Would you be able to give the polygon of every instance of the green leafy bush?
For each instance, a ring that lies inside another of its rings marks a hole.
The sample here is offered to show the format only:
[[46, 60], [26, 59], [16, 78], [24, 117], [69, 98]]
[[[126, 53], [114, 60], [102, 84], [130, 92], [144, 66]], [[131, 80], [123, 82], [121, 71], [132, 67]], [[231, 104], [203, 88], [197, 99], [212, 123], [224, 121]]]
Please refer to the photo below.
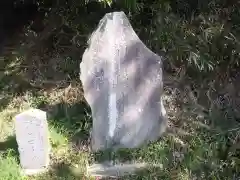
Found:
[[[138, 20], [137, 25], [141, 32], [146, 36], [144, 41], [154, 50], [158, 52], [163, 52], [168, 61], [177, 66], [183, 66], [200, 71], [213, 71], [220, 67], [222, 67], [230, 69], [239, 65], [239, 52], [240, 54], [238, 33], [239, 35], [240, 13], [239, 6], [235, 4], [230, 4], [216, 1], [192, 2], [187, 0], [177, 1], [179, 0], [172, 1], [166, 0], [156, 1], [137, 1], [140, 8], [134, 17]], [[144, 16], [148, 16], [148, 21], [144, 21]], [[132, 20], [134, 24], [134, 18]]]

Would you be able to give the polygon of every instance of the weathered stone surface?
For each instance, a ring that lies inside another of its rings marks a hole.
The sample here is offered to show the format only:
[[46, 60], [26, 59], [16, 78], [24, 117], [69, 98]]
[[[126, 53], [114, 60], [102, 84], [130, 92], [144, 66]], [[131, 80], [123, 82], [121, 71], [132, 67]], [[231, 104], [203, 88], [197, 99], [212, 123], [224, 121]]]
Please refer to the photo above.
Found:
[[162, 62], [160, 57], [148, 49], [139, 38], [132, 28], [130, 23], [126, 16], [123, 12], [114, 12], [105, 15], [94, 32], [89, 40], [89, 47], [85, 50], [80, 67], [80, 78], [82, 82], [84, 91], [84, 95], [91, 108], [93, 121], [92, 142], [92, 151], [102, 150], [109, 148], [133, 148], [138, 147], [144, 143], [156, 140], [165, 130], [166, 124], [165, 111], [161, 99], [163, 89], [162, 76]]
[[18, 148], [20, 156], [20, 162], [23, 169], [23, 173], [28, 175], [33, 174], [39, 173], [46, 170], [49, 163], [49, 158], [50, 146], [48, 134], [48, 128], [46, 116], [46, 112], [36, 109], [31, 109], [29, 110], [17, 115], [15, 118], [15, 125], [16, 139], [18, 144]]

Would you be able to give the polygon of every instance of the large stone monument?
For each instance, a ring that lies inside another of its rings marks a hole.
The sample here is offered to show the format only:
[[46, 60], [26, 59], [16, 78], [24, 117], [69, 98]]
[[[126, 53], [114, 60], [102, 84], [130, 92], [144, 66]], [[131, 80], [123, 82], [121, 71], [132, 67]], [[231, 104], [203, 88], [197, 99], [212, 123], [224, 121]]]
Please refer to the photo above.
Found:
[[[134, 31], [126, 15], [122, 12], [107, 13], [100, 22], [97, 28], [90, 38], [88, 47], [85, 51], [80, 66], [80, 77], [83, 87], [85, 99], [89, 104], [92, 110], [93, 126], [91, 137], [91, 147], [92, 151], [105, 150], [115, 150], [119, 148], [135, 148], [151, 141], [156, 141], [165, 130], [166, 126], [166, 113], [161, 98], [163, 90], [162, 73], [162, 62], [160, 57], [147, 48]], [[114, 174], [109, 172], [113, 169], [115, 171], [119, 170], [134, 169], [133, 166], [126, 165], [127, 168], [115, 166], [114, 168], [107, 166], [108, 171], [101, 165], [95, 165], [88, 169], [94, 175], [94, 171], [103, 174]], [[135, 165], [135, 169], [143, 166], [141, 165]], [[116, 172], [118, 175], [126, 173]]]
[[85, 50], [80, 67], [80, 78], [82, 82], [84, 91], [84, 95], [91, 108], [93, 121], [92, 142], [92, 151], [103, 150], [109, 148], [133, 148], [138, 147], [144, 143], [158, 139], [161, 134], [165, 131], [166, 123], [165, 115], [166, 113], [162, 103], [161, 97], [163, 89], [162, 74], [162, 62], [160, 57], [148, 49], [133, 30], [129, 21], [123, 12], [115, 12], [106, 14], [100, 22], [96, 30], [89, 40], [89, 47]]
[[36, 109], [31, 109], [17, 115], [15, 118], [15, 126], [16, 138], [18, 146], [18, 150], [20, 155], [20, 160], [21, 166], [25, 175], [31, 175], [36, 174], [42, 172], [46, 170], [49, 164], [49, 160], [50, 146], [48, 132], [48, 126], [46, 116], [46, 112]]

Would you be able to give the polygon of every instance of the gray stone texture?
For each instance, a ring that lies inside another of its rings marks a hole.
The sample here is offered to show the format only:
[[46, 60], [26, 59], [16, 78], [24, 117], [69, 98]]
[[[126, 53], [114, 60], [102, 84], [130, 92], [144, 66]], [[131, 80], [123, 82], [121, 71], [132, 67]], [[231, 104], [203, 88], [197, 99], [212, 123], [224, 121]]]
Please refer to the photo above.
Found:
[[18, 149], [20, 156], [20, 161], [22, 169], [24, 174], [34, 174], [39, 173], [46, 170], [49, 164], [50, 143], [49, 140], [48, 126], [46, 116], [46, 112], [36, 109], [31, 109], [18, 114], [15, 118], [15, 124], [16, 140], [18, 145]]
[[93, 120], [92, 141], [92, 151], [103, 150], [109, 148], [135, 148], [141, 146], [142, 144], [157, 140], [161, 134], [165, 131], [166, 125], [165, 110], [162, 103], [161, 96], [163, 91], [162, 72], [162, 62], [160, 57], [147, 48], [134, 31], [126, 15], [122, 12], [113, 12], [105, 15], [100, 22], [97, 28], [93, 33], [89, 40], [89, 47], [85, 50], [80, 67], [80, 78], [82, 82], [85, 98], [91, 107]]

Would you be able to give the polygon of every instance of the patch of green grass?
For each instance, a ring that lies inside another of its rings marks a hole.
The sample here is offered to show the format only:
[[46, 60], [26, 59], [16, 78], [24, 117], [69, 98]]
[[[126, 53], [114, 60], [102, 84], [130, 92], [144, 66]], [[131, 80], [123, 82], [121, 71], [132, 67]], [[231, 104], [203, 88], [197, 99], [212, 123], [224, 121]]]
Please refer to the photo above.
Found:
[[[5, 172], [0, 174], [0, 179], [4, 180], [5, 179], [9, 180], [38, 179], [81, 179], [85, 176], [87, 163], [88, 163], [88, 153], [77, 151], [73, 148], [74, 146], [72, 141], [73, 135], [80, 135], [79, 129], [80, 125], [77, 123], [84, 120], [82, 113], [78, 109], [77, 107], [71, 109], [69, 105], [63, 103], [60, 107], [58, 104], [53, 107], [48, 107], [54, 109], [53, 113], [49, 115], [52, 119], [48, 119], [49, 123], [49, 131], [51, 147], [51, 165], [48, 172], [35, 176], [24, 177], [19, 174], [21, 169], [18, 158], [19, 158], [17, 147], [17, 143], [14, 134], [14, 123], [13, 125], [14, 116], [18, 113], [29, 108], [48, 108], [45, 106], [49, 104], [47, 96], [39, 94], [34, 95], [34, 94], [28, 92], [21, 97], [19, 96], [20, 100], [14, 99], [12, 101], [8, 107], [3, 109], [0, 113], [1, 132], [0, 143], [0, 168], [0, 172]], [[87, 129], [89, 127], [85, 125]], [[84, 112], [84, 109], [81, 110]]]
[[[236, 155], [236, 151], [229, 154], [227, 150], [230, 134], [216, 134], [216, 130], [207, 129], [202, 126], [196, 126], [195, 122], [187, 121], [185, 130], [190, 131], [184, 136], [166, 134], [158, 141], [141, 147], [136, 149], [121, 149], [116, 152], [114, 157], [121, 162], [128, 161], [135, 161], [146, 162], [153, 165], [161, 165], [158, 167], [153, 167], [144, 171], [139, 172], [135, 175], [127, 176], [123, 179], [176, 179], [180, 180], [191, 179], [197, 177], [201, 179], [221, 179], [224, 175], [225, 179], [229, 179], [239, 171], [239, 160]], [[84, 106], [76, 106], [71, 109], [71, 105], [62, 104], [56, 106], [56, 113], [53, 113], [52, 119], [49, 119], [49, 126], [50, 140], [52, 148], [51, 159], [51, 165], [49, 171], [41, 175], [28, 177], [21, 177], [23, 178], [40, 180], [45, 179], [88, 179], [86, 176], [86, 168], [88, 164], [97, 161], [101, 161], [103, 157], [103, 153], [98, 153], [92, 154], [74, 149], [73, 143], [73, 139], [77, 138], [81, 140], [81, 136], [88, 130], [91, 125], [84, 107], [80, 112], [78, 107]], [[1, 169], [7, 169], [7, 171], [4, 170], [0, 177], [0, 179], [21, 179], [19, 175], [19, 166], [16, 143], [14, 140], [14, 131], [10, 117], [7, 122], [1, 119], [3, 125], [2, 129], [2, 133], [6, 133], [5, 136], [10, 138], [5, 138], [1, 137], [0, 147], [6, 147], [1, 149], [1, 161], [0, 165]], [[21, 105], [12, 105], [0, 112], [4, 117], [11, 113], [11, 118], [18, 112], [25, 107], [37, 107], [46, 98], [30, 95], [28, 93], [27, 103], [23, 100]], [[8, 153], [10, 148], [12, 153]], [[46, 99], [43, 103], [47, 104]], [[191, 128], [195, 129], [193, 132]], [[8, 130], [7, 126], [11, 129]]]
[[68, 140], [68, 136], [64, 134], [64, 129], [60, 128], [62, 127], [57, 127], [52, 125], [51, 124], [49, 128], [50, 134], [50, 138], [51, 144], [54, 149], [58, 149], [58, 148], [67, 146], [69, 142]]
[[16, 153], [12, 149], [8, 149], [6, 152], [2, 153], [0, 151], [0, 180], [22, 180], [21, 176], [20, 169], [18, 161], [16, 157]]

